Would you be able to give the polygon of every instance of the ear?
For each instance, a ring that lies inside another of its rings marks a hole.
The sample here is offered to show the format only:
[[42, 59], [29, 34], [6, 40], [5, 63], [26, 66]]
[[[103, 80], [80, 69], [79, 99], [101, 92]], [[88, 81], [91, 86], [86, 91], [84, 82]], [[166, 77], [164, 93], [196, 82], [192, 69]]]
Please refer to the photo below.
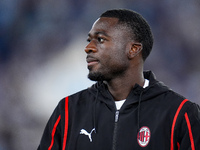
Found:
[[129, 49], [128, 55], [129, 59], [131, 59], [138, 55], [142, 50], [143, 47], [141, 43], [133, 43], [131, 46], [130, 51]]

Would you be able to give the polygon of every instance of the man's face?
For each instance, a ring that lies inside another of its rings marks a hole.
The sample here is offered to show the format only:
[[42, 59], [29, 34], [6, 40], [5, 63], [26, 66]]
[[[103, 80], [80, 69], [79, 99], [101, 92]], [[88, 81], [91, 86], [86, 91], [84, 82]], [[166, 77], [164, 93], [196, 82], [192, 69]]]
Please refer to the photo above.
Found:
[[85, 51], [87, 53], [87, 57], [88, 67], [89, 71], [88, 78], [95, 81], [108, 81], [113, 79], [117, 77], [123, 76], [129, 65], [129, 60], [127, 56], [128, 47], [127, 49], [128, 38], [129, 34], [125, 28], [120, 28], [120, 25], [118, 24], [118, 20], [119, 19], [115, 18], [101, 17], [103, 18], [98, 19], [94, 24], [88, 35], [88, 40], [89, 44], [86, 46]]

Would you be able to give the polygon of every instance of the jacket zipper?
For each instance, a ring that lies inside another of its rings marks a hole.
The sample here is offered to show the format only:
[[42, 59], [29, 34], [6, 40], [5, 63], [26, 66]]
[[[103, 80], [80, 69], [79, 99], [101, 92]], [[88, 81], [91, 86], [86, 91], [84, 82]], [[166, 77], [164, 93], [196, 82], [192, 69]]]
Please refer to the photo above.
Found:
[[116, 150], [117, 134], [117, 130], [119, 115], [119, 111], [118, 109], [115, 113], [115, 121], [114, 128], [113, 137], [113, 141], [112, 150]]

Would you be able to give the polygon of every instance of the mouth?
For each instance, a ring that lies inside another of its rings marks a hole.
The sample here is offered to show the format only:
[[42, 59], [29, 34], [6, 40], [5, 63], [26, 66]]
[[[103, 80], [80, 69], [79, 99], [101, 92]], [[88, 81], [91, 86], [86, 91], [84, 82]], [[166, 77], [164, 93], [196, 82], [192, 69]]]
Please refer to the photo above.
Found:
[[88, 64], [88, 67], [96, 64], [100, 61], [99, 60], [91, 56], [87, 56], [86, 60]]

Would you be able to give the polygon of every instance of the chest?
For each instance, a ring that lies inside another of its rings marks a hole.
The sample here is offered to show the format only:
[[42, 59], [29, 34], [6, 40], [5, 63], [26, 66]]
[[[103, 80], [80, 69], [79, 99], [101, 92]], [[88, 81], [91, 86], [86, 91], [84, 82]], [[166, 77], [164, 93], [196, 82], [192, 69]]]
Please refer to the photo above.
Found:
[[96, 108], [92, 107], [80, 108], [72, 114], [69, 118], [69, 122], [68, 145], [69, 149], [86, 150], [90, 150], [96, 149], [94, 150], [102, 149], [109, 150], [111, 149], [116, 150], [127, 149], [125, 150], [138, 149], [143, 149], [141, 148], [151, 149], [154, 147], [159, 147], [164, 146], [163, 149], [169, 149], [168, 146], [170, 142], [171, 118], [168, 111], [161, 111], [162, 108], [158, 109], [151, 107], [144, 107], [142, 104], [139, 109], [138, 105], [129, 106], [130, 108], [123, 109], [119, 111], [112, 110], [104, 104], [105, 105], [97, 105]]

